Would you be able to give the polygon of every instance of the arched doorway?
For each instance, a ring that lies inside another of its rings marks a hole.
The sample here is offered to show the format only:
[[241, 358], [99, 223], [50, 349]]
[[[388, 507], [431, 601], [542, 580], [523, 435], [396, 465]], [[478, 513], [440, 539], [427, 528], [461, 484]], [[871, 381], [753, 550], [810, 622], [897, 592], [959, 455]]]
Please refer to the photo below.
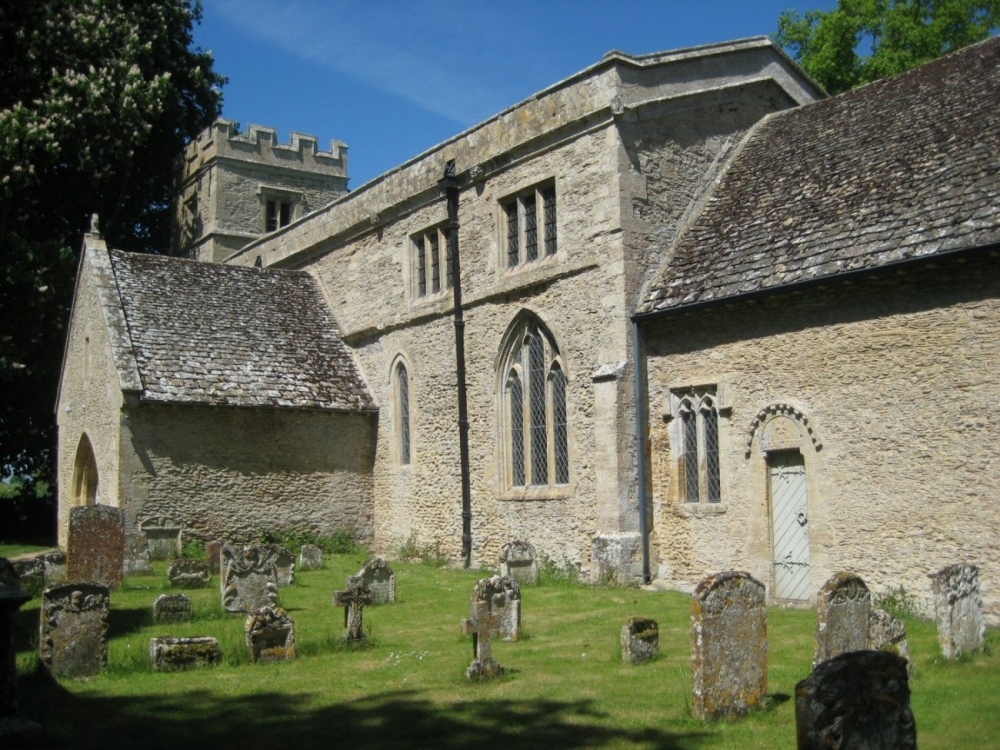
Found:
[[90, 441], [86, 434], [82, 434], [76, 454], [74, 467], [73, 490], [73, 501], [75, 505], [93, 505], [97, 503], [99, 484], [99, 475], [95, 455]]

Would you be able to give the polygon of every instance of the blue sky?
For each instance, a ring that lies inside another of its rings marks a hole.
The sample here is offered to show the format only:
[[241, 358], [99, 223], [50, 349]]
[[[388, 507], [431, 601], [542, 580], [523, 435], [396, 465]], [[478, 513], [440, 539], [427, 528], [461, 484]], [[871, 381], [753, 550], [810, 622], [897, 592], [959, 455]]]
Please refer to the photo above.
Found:
[[773, 33], [781, 10], [830, 9], [833, 0], [430, 0], [203, 0], [203, 22], [195, 30], [195, 45], [213, 52], [217, 70], [230, 79], [224, 90], [224, 116], [245, 126], [254, 123], [277, 128], [279, 141], [287, 144], [292, 130], [317, 136], [324, 150], [333, 138], [348, 143], [350, 184], [353, 189], [482, 120], [591, 65], [612, 49], [640, 54]]

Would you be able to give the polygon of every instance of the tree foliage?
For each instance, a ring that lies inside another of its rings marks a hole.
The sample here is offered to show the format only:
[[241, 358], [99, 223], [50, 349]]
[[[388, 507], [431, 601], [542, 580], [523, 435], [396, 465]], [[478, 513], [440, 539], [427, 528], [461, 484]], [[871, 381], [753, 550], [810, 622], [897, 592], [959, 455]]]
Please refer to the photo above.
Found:
[[1000, 27], [1000, 0], [839, 0], [837, 7], [829, 12], [809, 11], [802, 15], [794, 11], [786, 11], [781, 14], [774, 40], [793, 55], [805, 70], [831, 94], [837, 94], [863, 84], [901, 73], [975, 42], [986, 39]]
[[166, 250], [169, 237], [169, 203], [175, 160], [187, 140], [213, 121], [220, 113], [223, 78], [213, 71], [211, 55], [193, 46], [192, 28], [201, 18], [197, 0], [32, 0], [0, 4], [0, 209], [0, 461], [0, 471], [51, 479], [55, 437], [54, 402], [79, 250], [91, 214], [100, 214], [102, 231], [112, 246], [135, 251]]

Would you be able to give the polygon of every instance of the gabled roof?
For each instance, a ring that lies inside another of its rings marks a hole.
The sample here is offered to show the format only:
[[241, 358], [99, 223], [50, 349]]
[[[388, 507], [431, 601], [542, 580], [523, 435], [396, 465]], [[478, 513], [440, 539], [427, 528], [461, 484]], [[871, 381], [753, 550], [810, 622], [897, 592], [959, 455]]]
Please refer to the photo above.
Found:
[[[374, 409], [374, 402], [358, 368], [342, 339], [316, 280], [305, 272], [241, 268], [112, 250], [108, 253], [115, 286], [104, 286], [103, 297], [113, 292], [118, 313], [105, 320], [124, 319], [125, 327], [110, 331], [123, 391], [138, 385], [140, 401], [170, 404], [289, 407], [350, 411]], [[103, 248], [91, 247], [88, 252], [101, 252]]]
[[638, 309], [640, 315], [670, 310], [918, 258], [1000, 242], [1000, 37], [964, 49], [895, 78], [874, 83], [842, 95], [770, 116], [756, 126], [688, 228], [682, 232]]

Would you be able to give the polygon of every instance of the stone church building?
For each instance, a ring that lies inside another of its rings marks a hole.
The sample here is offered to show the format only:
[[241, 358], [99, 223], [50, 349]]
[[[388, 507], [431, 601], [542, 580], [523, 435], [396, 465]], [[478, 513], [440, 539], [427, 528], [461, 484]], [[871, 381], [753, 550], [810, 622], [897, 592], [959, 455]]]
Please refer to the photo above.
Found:
[[[502, 544], [516, 538], [596, 579], [653, 580], [686, 590], [710, 573], [738, 567], [765, 581], [773, 601], [807, 604], [831, 573], [852, 569], [878, 590], [903, 586], [923, 603], [929, 596], [928, 574], [956, 561], [978, 563], [989, 616], [1000, 619], [998, 427], [990, 406], [999, 397], [1000, 39], [977, 45], [894, 79], [830, 99], [768, 39], [757, 38], [645, 56], [611, 52], [604, 59], [348, 193], [345, 145], [321, 152], [309, 136], [279, 146], [270, 130], [218, 124], [188, 148], [177, 206], [177, 257], [136, 256], [108, 249], [95, 230], [85, 239], [58, 400], [61, 540], [73, 504], [99, 502], [125, 507], [130, 524], [167, 517], [197, 537], [252, 538], [260, 528], [351, 529], [381, 554], [411, 542], [475, 566], [495, 564]], [[467, 485], [463, 487], [460, 397], [467, 403]]]

